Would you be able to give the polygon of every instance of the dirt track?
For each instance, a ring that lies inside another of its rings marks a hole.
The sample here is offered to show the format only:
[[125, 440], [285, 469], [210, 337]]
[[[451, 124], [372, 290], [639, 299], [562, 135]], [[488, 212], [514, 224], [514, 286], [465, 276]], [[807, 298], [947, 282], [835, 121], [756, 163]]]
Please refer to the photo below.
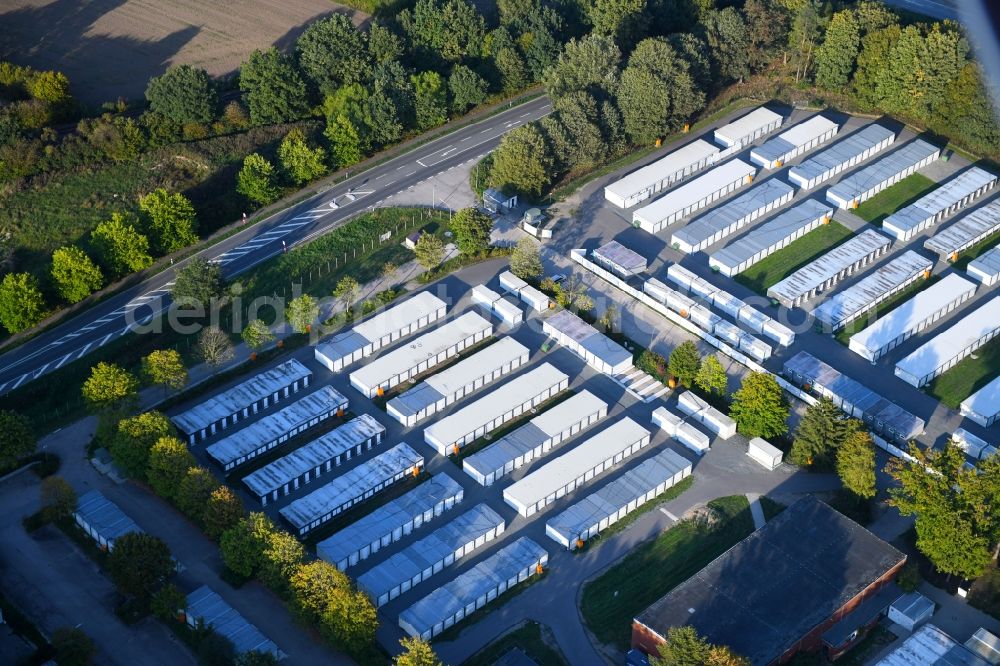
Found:
[[338, 11], [352, 15], [356, 24], [368, 16], [325, 0], [114, 0], [0, 0], [0, 58], [42, 69], [59, 69], [70, 77], [75, 95], [87, 104], [97, 104], [120, 97], [141, 98], [148, 79], [163, 72], [170, 65], [184, 63], [202, 67], [215, 76], [231, 73], [253, 49], [276, 45], [283, 48], [291, 44], [308, 23], [321, 16]]

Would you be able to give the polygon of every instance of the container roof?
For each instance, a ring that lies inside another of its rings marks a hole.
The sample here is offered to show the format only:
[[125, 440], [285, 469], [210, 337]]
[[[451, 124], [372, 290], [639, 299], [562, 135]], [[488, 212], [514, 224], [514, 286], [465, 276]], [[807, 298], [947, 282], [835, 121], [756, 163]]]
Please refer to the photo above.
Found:
[[935, 625], [928, 623], [920, 627], [904, 640], [902, 644], [880, 660], [876, 666], [988, 666], [989, 662], [978, 657]]
[[948, 255], [954, 252], [960, 252], [973, 244], [979, 239], [990, 235], [1000, 229], [1000, 198], [965, 215], [923, 243], [925, 248], [937, 252], [942, 255]]
[[961, 404], [963, 412], [969, 412], [974, 413], [986, 418], [989, 418], [1000, 413], [1000, 376], [998, 376], [964, 400]]
[[696, 139], [690, 143], [669, 153], [656, 161], [639, 169], [608, 185], [605, 189], [621, 198], [626, 199], [691, 166], [720, 152], [720, 148], [702, 139]]
[[551, 327], [560, 333], [570, 338], [585, 350], [609, 365], [614, 366], [632, 358], [632, 353], [568, 310], [561, 310], [543, 321], [544, 324]]
[[773, 161], [825, 134], [831, 130], [836, 130], [838, 126], [835, 122], [821, 115], [815, 115], [783, 132], [754, 149], [752, 153], [760, 156], [768, 161]]
[[968, 266], [969, 271], [974, 270], [983, 275], [994, 276], [1000, 274], [1000, 247], [995, 247], [973, 260]]
[[1000, 295], [980, 305], [918, 348], [913, 352], [897, 363], [896, 367], [916, 378], [921, 378], [933, 372], [968, 348], [984, 336], [1000, 328]]
[[795, 189], [775, 176], [758, 184], [695, 220], [673, 234], [673, 240], [680, 240], [691, 246], [698, 246], [720, 232], [734, 225], [745, 223], [746, 218], [756, 212], [771, 205], [785, 197], [791, 196]]
[[233, 643], [237, 653], [242, 654], [253, 651], [269, 653], [279, 658], [284, 656], [273, 641], [269, 639], [227, 603], [218, 593], [203, 585], [187, 596], [187, 616], [203, 620], [204, 624]]
[[654, 223], [667, 218], [691, 206], [736, 181], [740, 181], [757, 172], [755, 167], [739, 159], [733, 159], [707, 172], [672, 189], [652, 203], [637, 209], [634, 214], [638, 218]]
[[735, 142], [776, 121], [780, 123], [783, 117], [779, 114], [764, 107], [759, 107], [753, 111], [715, 130], [716, 137], [725, 137]]
[[791, 168], [790, 172], [806, 180], [812, 180], [822, 176], [833, 169], [856, 158], [874, 146], [887, 139], [895, 140], [895, 132], [879, 124], [870, 124], [841, 139], [832, 145], [799, 164]]
[[141, 528], [115, 504], [106, 498], [103, 494], [96, 490], [91, 490], [80, 496], [74, 513], [87, 523], [90, 527], [106, 540], [111, 541], [130, 533], [144, 533]]
[[833, 208], [811, 197], [787, 209], [755, 228], [749, 233], [711, 255], [711, 261], [727, 267], [734, 268], [741, 265], [759, 253], [794, 235], [799, 230], [827, 215], [833, 216]]
[[647, 260], [640, 254], [623, 245], [617, 241], [612, 240], [593, 251], [593, 255], [606, 261], [627, 272], [638, 272], [646, 269]]
[[921, 139], [917, 139], [842, 179], [829, 190], [828, 195], [836, 196], [844, 201], [849, 201], [911, 168], [928, 158], [940, 154], [940, 148]]
[[907, 232], [955, 205], [980, 188], [998, 179], [996, 175], [978, 167], [972, 167], [940, 185], [913, 203], [897, 211], [884, 220], [883, 225], [892, 228]]
[[447, 307], [445, 302], [428, 291], [422, 291], [400, 303], [377, 314], [360, 323], [349, 330], [335, 335], [317, 345], [317, 350], [330, 358], [342, 358], [393, 332], [409, 327], [428, 315]]

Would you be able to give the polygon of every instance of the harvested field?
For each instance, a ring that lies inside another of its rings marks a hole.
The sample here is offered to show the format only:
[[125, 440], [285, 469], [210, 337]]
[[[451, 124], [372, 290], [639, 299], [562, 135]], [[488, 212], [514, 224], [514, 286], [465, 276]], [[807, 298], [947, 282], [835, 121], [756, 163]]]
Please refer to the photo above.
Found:
[[74, 94], [84, 103], [96, 105], [122, 96], [129, 99], [142, 98], [147, 80], [175, 64], [187, 64], [204, 68], [215, 77], [231, 73], [255, 49], [275, 45], [282, 49], [290, 46], [306, 26], [315, 19], [338, 11], [350, 15], [357, 25], [368, 18], [364, 13], [324, 0], [217, 0], [209, 3], [196, 0], [5, 0], [0, 6], [0, 59], [38, 68], [61, 70], [71, 79]]

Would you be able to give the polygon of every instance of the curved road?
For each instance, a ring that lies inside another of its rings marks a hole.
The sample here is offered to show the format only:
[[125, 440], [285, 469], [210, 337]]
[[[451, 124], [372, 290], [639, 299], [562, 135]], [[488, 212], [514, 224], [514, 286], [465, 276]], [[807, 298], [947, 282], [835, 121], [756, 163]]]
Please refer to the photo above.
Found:
[[[195, 255], [220, 263], [228, 279], [282, 252], [283, 246], [291, 247], [333, 230], [364, 210], [376, 206], [386, 198], [442, 172], [483, 155], [496, 147], [503, 135], [513, 128], [547, 115], [552, 107], [545, 96], [512, 108], [452, 132], [362, 172], [303, 202], [265, 219]], [[31, 340], [0, 356], [0, 396], [89, 353], [151, 320], [170, 305], [169, 291], [176, 271], [191, 258], [93, 307]]]

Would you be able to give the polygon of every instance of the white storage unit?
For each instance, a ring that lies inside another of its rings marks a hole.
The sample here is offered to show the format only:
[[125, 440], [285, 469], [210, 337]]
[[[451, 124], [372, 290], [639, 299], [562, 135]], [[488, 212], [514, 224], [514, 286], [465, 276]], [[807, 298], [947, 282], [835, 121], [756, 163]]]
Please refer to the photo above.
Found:
[[778, 214], [748, 234], [710, 255], [709, 260], [710, 266], [724, 275], [731, 277], [746, 270], [758, 262], [832, 219], [833, 208], [814, 199], [808, 199]]
[[633, 354], [568, 310], [562, 310], [543, 320], [542, 329], [544, 333], [554, 338], [556, 342], [568, 348], [594, 368], [599, 371], [612, 376], [622, 374], [633, 367]]
[[427, 291], [423, 291], [399, 304], [371, 317], [349, 330], [335, 335], [317, 345], [314, 351], [316, 360], [333, 372], [337, 372], [358, 360], [365, 357], [405, 336], [412, 334], [444, 316], [447, 308], [445, 302]]
[[127, 534], [143, 533], [142, 529], [116, 505], [97, 490], [90, 490], [79, 497], [76, 508], [73, 512], [74, 520], [82, 530], [95, 541], [101, 550], [110, 552], [114, 547], [115, 540]]
[[963, 428], [957, 428], [953, 433], [951, 437], [951, 441], [973, 459], [978, 460], [984, 457], [984, 453], [988, 454], [991, 447], [987, 441], [969, 432]]
[[387, 503], [331, 536], [317, 543], [316, 550], [318, 557], [343, 571], [382, 549], [410, 534], [427, 522], [449, 510], [464, 500], [464, 489], [446, 473], [439, 473], [401, 496]]
[[607, 416], [608, 405], [588, 391], [583, 390], [540, 414], [495, 442], [463, 460], [463, 470], [481, 485], [489, 486], [507, 474], [546, 454], [553, 449]]
[[544, 363], [502, 385], [497, 389], [427, 427], [424, 431], [424, 441], [443, 456], [457, 453], [459, 449], [551, 398], [568, 387], [569, 377], [548, 363]]
[[370, 597], [377, 608], [382, 606], [484, 545], [492, 541], [504, 532], [505, 520], [485, 503], [480, 503], [436, 530], [393, 555], [357, 578], [357, 586]]
[[484, 285], [478, 285], [472, 288], [472, 301], [481, 306], [487, 311], [495, 315], [506, 323], [515, 326], [523, 321], [523, 313], [520, 307], [509, 301], [496, 292]]
[[963, 401], [960, 406], [960, 411], [963, 416], [984, 427], [989, 427], [1000, 419], [1000, 376], [998, 376]]
[[756, 172], [756, 167], [735, 158], [671, 190], [655, 201], [634, 211], [632, 219], [633, 225], [651, 233], [656, 233], [670, 224], [690, 215], [751, 182]]
[[650, 278], [643, 283], [643, 292], [661, 304], [665, 305], [685, 318], [689, 316], [691, 308], [696, 304], [695, 301], [679, 291], [675, 290], [654, 278]]
[[759, 146], [751, 150], [750, 157], [753, 162], [767, 169], [781, 168], [790, 160], [833, 138], [839, 130], [838, 124], [822, 115], [816, 115], [783, 132]]
[[783, 456], [782, 451], [765, 440], [759, 437], [755, 437], [749, 440], [747, 455], [756, 462], [769, 470], [773, 470], [781, 465]]
[[[930, 619], [935, 612], [936, 603], [918, 592], [913, 591], [898, 598], [889, 605], [886, 613], [889, 620], [909, 632], [914, 632], [918, 625]], [[918, 666], [922, 664], [946, 664], [953, 660], [946, 658], [939, 659], [934, 658], [924, 661], [925, 656], [931, 656], [922, 650], [923, 654], [911, 661], [907, 661], [908, 666]], [[956, 663], [972, 664], [976, 662], [956, 654], [955, 659]], [[912, 635], [897, 651], [904, 651], [908, 643], [914, 638], [920, 638], [922, 631]], [[879, 666], [885, 665], [890, 666], [895, 659], [888, 659], [878, 662]], [[946, 657], [945, 650], [941, 652], [940, 657]], [[889, 656], [896, 655], [895, 650]]]
[[736, 434], [736, 425], [735, 421], [690, 391], [686, 391], [679, 394], [678, 399], [678, 408], [683, 412], [701, 423], [724, 440], [728, 439]]
[[972, 247], [987, 238], [1000, 231], [1000, 198], [965, 215], [952, 224], [924, 242], [924, 247], [952, 261], [956, 260], [959, 254]]
[[474, 392], [488, 385], [527, 363], [529, 359], [529, 350], [511, 337], [504, 337], [444, 370], [429, 377], [414, 387], [388, 401], [386, 408], [389, 414], [405, 426], [410, 427]]
[[287, 656], [254, 625], [251, 624], [225, 601], [220, 595], [204, 585], [187, 595], [184, 619], [189, 627], [196, 630], [199, 626], [211, 630], [231, 643], [237, 655], [242, 655], [252, 652], [272, 655], [276, 661], [280, 661]]
[[604, 188], [605, 199], [620, 208], [629, 208], [645, 200], [683, 178], [714, 163], [721, 151], [718, 147], [702, 139], [698, 139], [635, 171]]
[[859, 270], [887, 252], [891, 244], [891, 240], [871, 229], [866, 229], [860, 233], [770, 287], [766, 294], [787, 307], [796, 307], [823, 291], [828, 289]]
[[650, 433], [630, 418], [625, 417], [592, 436], [572, 449], [507, 487], [503, 492], [504, 501], [523, 516], [528, 517], [631, 456], [650, 443]]
[[276, 413], [263, 418], [217, 442], [206, 447], [206, 453], [227, 472], [284, 443], [294, 436], [334, 416], [342, 416], [348, 407], [348, 399], [331, 387], [325, 386], [298, 400]]
[[364, 414], [347, 422], [341, 426], [244, 477], [243, 482], [263, 505], [295, 491], [348, 460], [381, 443], [386, 428], [370, 415]]
[[671, 235], [671, 246], [684, 253], [692, 253], [700, 251], [730, 236], [767, 213], [789, 202], [794, 195], [794, 189], [789, 185], [776, 178], [772, 178], [756, 185], [747, 191], [720, 205]]
[[996, 247], [988, 251], [969, 263], [967, 270], [969, 276], [986, 286], [992, 286], [1000, 282], [1000, 247]]
[[529, 284], [509, 271], [505, 271], [499, 275], [499, 284], [505, 291], [512, 294], [538, 312], [544, 311], [549, 308], [551, 303], [549, 298], [542, 292]]
[[790, 169], [789, 180], [803, 189], [810, 189], [846, 170], [851, 168], [883, 150], [892, 144], [896, 138], [895, 132], [881, 125], [871, 124], [849, 135], [808, 159]]
[[716, 142], [728, 148], [737, 148], [747, 145], [780, 127], [784, 120], [783, 116], [764, 107], [759, 107], [753, 111], [715, 130], [714, 137]]
[[399, 615], [398, 624], [407, 634], [427, 641], [454, 625], [525, 580], [542, 572], [548, 561], [548, 553], [528, 537], [521, 537], [420, 600]]
[[647, 260], [642, 255], [613, 240], [592, 251], [591, 255], [595, 263], [623, 278], [627, 278], [642, 272], [647, 269]]
[[652, 412], [652, 422], [674, 439], [698, 455], [703, 455], [710, 447], [710, 438], [682, 417], [661, 406]]
[[1000, 297], [996, 297], [980, 305], [975, 309], [896, 364], [895, 374], [908, 383], [919, 388], [939, 375], [946, 371], [971, 354], [977, 349], [1000, 334]]
[[951, 312], [974, 295], [976, 288], [975, 284], [955, 273], [951, 273], [880, 318], [873, 324], [851, 336], [848, 346], [851, 350], [873, 363], [906, 340], [925, 329]]
[[296, 359], [290, 359], [202, 402], [170, 418], [175, 426], [186, 436], [188, 443], [192, 445], [270, 406], [308, 386], [313, 373]]
[[295, 534], [301, 537], [351, 507], [373, 496], [388, 486], [409, 476], [417, 476], [424, 467], [424, 458], [404, 442], [362, 463], [305, 496], [290, 503], [278, 512], [293, 528]]
[[417, 375], [433, 368], [493, 335], [493, 324], [475, 312], [470, 311], [453, 320], [438, 327], [378, 358], [349, 374], [351, 385], [368, 398], [373, 398]]
[[901, 291], [917, 280], [929, 278], [934, 263], [913, 250], [908, 250], [880, 267], [853, 285], [831, 297], [813, 310], [812, 315], [832, 331], [837, 331]]
[[841, 209], [856, 208], [863, 202], [934, 161], [940, 156], [940, 148], [921, 139], [917, 139], [871, 164], [851, 174], [827, 190], [826, 196], [828, 201]]
[[665, 449], [631, 469], [617, 479], [572, 505], [546, 522], [546, 535], [569, 550], [574, 550], [639, 507], [654, 499], [690, 475], [692, 468], [691, 462], [672, 450]]
[[997, 182], [996, 175], [978, 167], [971, 167], [928, 193], [913, 203], [897, 211], [885, 219], [882, 224], [882, 229], [887, 233], [902, 241], [907, 241], [952, 214], [963, 208], [993, 188]]

